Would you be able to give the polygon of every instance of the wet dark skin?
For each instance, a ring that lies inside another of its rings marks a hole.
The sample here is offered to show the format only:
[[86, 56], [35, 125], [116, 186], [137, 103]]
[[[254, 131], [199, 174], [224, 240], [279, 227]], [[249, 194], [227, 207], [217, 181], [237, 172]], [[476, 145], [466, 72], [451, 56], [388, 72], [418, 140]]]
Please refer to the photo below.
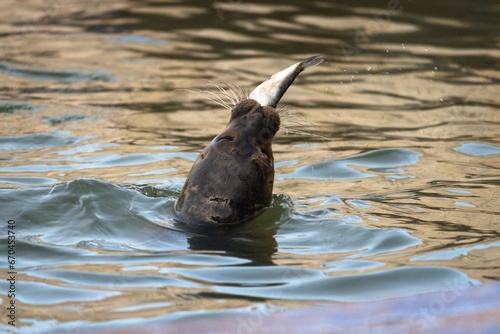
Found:
[[194, 163], [175, 206], [175, 212], [178, 219], [183, 222], [193, 224], [223, 224], [227, 225], [241, 223], [255, 217], [271, 204], [274, 179], [274, 161], [272, 149], [272, 141], [280, 125], [280, 119], [276, 110], [268, 106], [262, 106], [257, 102], [251, 99], [246, 99], [237, 104], [232, 110], [229, 122], [224, 131], [216, 137], [202, 152]]

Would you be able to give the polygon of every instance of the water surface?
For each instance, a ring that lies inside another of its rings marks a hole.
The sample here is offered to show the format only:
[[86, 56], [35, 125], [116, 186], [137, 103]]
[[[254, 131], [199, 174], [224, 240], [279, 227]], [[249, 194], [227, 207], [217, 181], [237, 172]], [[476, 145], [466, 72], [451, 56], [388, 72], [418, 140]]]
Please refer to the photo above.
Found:
[[[0, 209], [1, 249], [7, 249], [7, 220], [16, 221], [17, 328], [6, 325], [3, 311], [1, 331], [27, 332], [123, 327], [130, 323], [170, 322], [257, 310], [264, 313], [283, 308], [327, 302], [364, 302], [476, 286], [500, 279], [499, 262], [500, 154], [498, 6], [493, 0], [441, 2], [375, 2], [288, 1], [281, 3], [234, 1], [196, 2], [157, 1], [82, 2], [72, 1], [22, 2], [7, 1], [0, 14]], [[234, 83], [250, 90], [273, 73], [317, 52], [325, 55], [325, 62], [300, 76], [281, 102], [306, 116], [284, 118], [285, 127], [275, 139], [276, 178], [273, 204], [262, 216], [240, 227], [210, 231], [189, 230], [173, 222], [172, 208], [196, 155], [226, 124], [229, 112], [209, 100], [184, 89], [217, 91], [210, 82]], [[0, 281], [1, 291], [8, 291], [7, 281]], [[10, 302], [2, 293], [2, 306]]]

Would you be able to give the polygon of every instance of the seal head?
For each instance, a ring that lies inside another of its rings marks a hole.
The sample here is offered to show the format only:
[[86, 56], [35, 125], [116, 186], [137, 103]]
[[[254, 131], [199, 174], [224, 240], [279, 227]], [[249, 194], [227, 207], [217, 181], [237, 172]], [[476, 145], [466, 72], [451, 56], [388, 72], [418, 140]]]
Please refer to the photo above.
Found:
[[181, 222], [199, 223], [236, 224], [251, 219], [260, 213], [263, 209], [271, 204], [274, 179], [274, 161], [272, 149], [272, 141], [280, 125], [280, 118], [277, 111], [273, 107], [262, 106], [253, 99], [245, 99], [237, 104], [231, 111], [231, 116], [228, 124], [223, 132], [216, 137], [212, 141], [202, 152], [194, 163], [175, 206], [176, 215]]

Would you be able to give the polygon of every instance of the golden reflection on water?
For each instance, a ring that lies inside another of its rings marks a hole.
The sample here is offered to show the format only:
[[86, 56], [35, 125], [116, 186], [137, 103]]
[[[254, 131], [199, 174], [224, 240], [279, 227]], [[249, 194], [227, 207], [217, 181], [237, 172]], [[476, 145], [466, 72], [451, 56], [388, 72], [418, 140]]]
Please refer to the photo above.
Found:
[[[378, 254], [370, 259], [385, 263], [387, 268], [410, 264], [447, 266], [464, 271], [475, 280], [499, 279], [498, 248], [474, 249], [465, 256], [442, 260], [410, 260], [416, 256], [442, 250], [500, 241], [498, 170], [499, 155], [479, 156], [467, 155], [453, 150], [465, 141], [500, 145], [498, 80], [500, 73], [495, 67], [500, 56], [496, 39], [487, 34], [477, 44], [470, 39], [479, 37], [481, 30], [461, 41], [460, 32], [471, 24], [439, 12], [422, 13], [410, 3], [381, 23], [371, 13], [385, 10], [369, 3], [353, 8], [324, 2], [280, 5], [220, 2], [178, 4], [174, 2], [140, 5], [129, 0], [112, 3], [67, 1], [8, 3], [0, 13], [1, 50], [0, 103], [20, 106], [17, 111], [1, 113], [0, 136], [7, 137], [63, 131], [69, 139], [67, 145], [1, 151], [2, 168], [35, 165], [63, 166], [77, 163], [70, 158], [166, 152], [198, 152], [227, 124], [228, 111], [184, 89], [210, 89], [210, 81], [239, 84], [248, 90], [282, 68], [311, 54], [324, 53], [326, 62], [298, 79], [282, 101], [303, 113], [315, 126], [308, 129], [332, 140], [326, 141], [280, 133], [274, 142], [275, 162], [298, 161], [277, 168], [277, 174], [287, 174], [302, 166], [348, 157], [381, 148], [408, 148], [421, 154], [419, 163], [402, 168], [411, 178], [392, 179], [382, 172], [367, 171], [378, 177], [341, 180], [277, 179], [274, 192], [307, 201], [310, 209], [325, 207], [313, 199], [324, 194], [340, 197], [344, 205], [329, 205], [345, 214], [360, 216], [365, 226], [377, 228], [402, 228], [421, 240], [422, 244], [396, 253]], [[143, 288], [122, 288], [121, 295], [108, 297], [105, 303], [90, 301], [43, 306], [20, 303], [25, 317], [70, 321], [85, 318], [101, 321], [133, 316], [153, 317], [171, 311], [221, 309], [221, 305], [208, 298], [198, 298], [189, 287], [162, 288], [145, 293]], [[122, 185], [139, 181], [153, 185], [165, 184], [157, 180], [186, 177], [193, 161], [181, 158], [130, 166], [122, 165], [64, 170], [61, 166], [45, 172], [2, 172], [2, 177], [50, 177], [62, 182], [84, 177], [101, 178]], [[124, 273], [120, 264], [60, 269], [104, 273]], [[321, 254], [302, 258], [305, 268], [320, 268], [333, 257]], [[118, 312], [109, 311], [139, 304], [170, 301], [165, 307]], [[225, 309], [253, 305], [249, 300], [225, 298]], [[273, 260], [278, 266], [294, 263], [286, 253], [278, 252]], [[442, 40], [430, 38], [427, 46], [425, 28], [448, 34]], [[60, 285], [60, 281], [20, 275], [18, 279]], [[348, 203], [350, 199], [363, 199], [370, 207], [363, 208]], [[156, 269], [137, 271], [137, 275], [156, 274]], [[151, 175], [134, 175], [164, 169], [168, 172]], [[2, 188], [22, 187], [4, 182]], [[365, 32], [356, 43], [356, 30]], [[210, 289], [202, 288], [195, 293], [211, 293]], [[274, 300], [271, 305], [294, 303]], [[482, 27], [487, 31], [489, 16]], [[73, 154], [60, 153], [73, 148]], [[122, 36], [137, 37], [121, 41]], [[460, 194], [449, 190], [467, 190]], [[70, 138], [79, 138], [76, 144]]]

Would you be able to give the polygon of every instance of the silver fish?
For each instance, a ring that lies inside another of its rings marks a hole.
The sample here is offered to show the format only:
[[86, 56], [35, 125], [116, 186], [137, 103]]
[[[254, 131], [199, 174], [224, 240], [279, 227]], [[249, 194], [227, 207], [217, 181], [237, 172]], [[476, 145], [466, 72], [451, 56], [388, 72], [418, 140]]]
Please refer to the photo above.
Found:
[[258, 102], [263, 106], [270, 106], [276, 109], [276, 106], [287, 90], [292, 84], [297, 76], [304, 70], [322, 63], [324, 59], [322, 55], [314, 55], [295, 64], [273, 75], [269, 79], [262, 83], [251, 92], [248, 97]]

